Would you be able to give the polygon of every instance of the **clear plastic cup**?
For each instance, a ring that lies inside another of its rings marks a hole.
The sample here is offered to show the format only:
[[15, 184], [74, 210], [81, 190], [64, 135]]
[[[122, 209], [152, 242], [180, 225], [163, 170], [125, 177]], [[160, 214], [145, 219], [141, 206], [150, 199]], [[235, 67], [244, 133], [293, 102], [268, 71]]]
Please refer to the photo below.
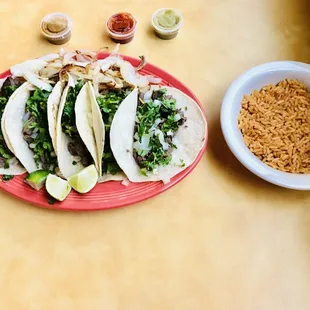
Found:
[[[151, 23], [156, 35], [160, 38], [165, 40], [169, 40], [174, 38], [178, 35], [179, 30], [183, 24], [183, 18], [182, 13], [172, 8], [161, 8], [154, 12], [152, 16]], [[173, 28], [169, 29], [156, 25], [154, 21], [155, 17], [160, 13], [166, 11], [169, 10], [173, 11], [176, 16], [178, 16], [179, 20], [177, 24]]]
[[[133, 15], [129, 13], [125, 12], [121, 12], [113, 15], [107, 20], [106, 24], [106, 28], [108, 33], [110, 37], [114, 42], [124, 44], [128, 43], [132, 41], [134, 37], [137, 25], [137, 22]], [[123, 31], [118, 31], [114, 29], [113, 24], [117, 23], [121, 24], [124, 19], [130, 23], [130, 29], [127, 31], [121, 32]]]
[[[69, 16], [63, 13], [53, 13], [44, 17], [41, 22], [41, 32], [44, 37], [52, 44], [61, 45], [66, 43], [71, 39], [72, 22]], [[58, 22], [64, 23], [65, 27], [58, 32], [56, 31], [50, 31], [49, 27], [50, 23], [54, 23], [52, 22]]]

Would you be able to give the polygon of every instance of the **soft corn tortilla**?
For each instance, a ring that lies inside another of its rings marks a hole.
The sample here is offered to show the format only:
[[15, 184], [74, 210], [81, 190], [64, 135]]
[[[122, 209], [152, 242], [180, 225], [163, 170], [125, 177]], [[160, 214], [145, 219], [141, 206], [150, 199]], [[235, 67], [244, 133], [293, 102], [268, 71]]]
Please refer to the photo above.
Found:
[[51, 94], [48, 99], [47, 104], [48, 119], [49, 133], [52, 140], [52, 144], [55, 151], [57, 154], [57, 130], [56, 132], [57, 126], [57, 117], [62, 94], [64, 87], [64, 83], [60, 81], [55, 85]]
[[[22, 174], [26, 172], [25, 168], [21, 166], [21, 165], [16, 158], [17, 157], [13, 157], [9, 162], [10, 167], [6, 169], [7, 168], [0, 168], [0, 174], [17, 175], [18, 175]], [[1, 124], [1, 129], [4, 140], [9, 150], [14, 154], [14, 152], [13, 147], [12, 147], [5, 131], [5, 118], [6, 110], [8, 109], [5, 109], [2, 115]], [[14, 92], [8, 102], [14, 99], [16, 95], [16, 93], [20, 90], [22, 86], [21, 86]], [[0, 88], [2, 87], [4, 82], [5, 82], [6, 78], [0, 80]]]
[[[125, 174], [121, 172], [114, 175], [109, 173], [105, 174], [102, 173], [102, 155], [104, 150], [105, 136], [105, 126], [102, 117], [100, 109], [97, 103], [95, 93], [92, 85], [89, 82], [89, 91], [92, 109], [93, 125], [94, 134], [96, 142], [97, 147], [98, 161], [99, 182], [100, 183], [111, 181], [121, 181], [127, 178], [126, 177]], [[127, 95], [130, 96], [131, 94]]]
[[[26, 82], [15, 91], [9, 100], [4, 111], [1, 124], [7, 146], [29, 173], [41, 169], [41, 165], [37, 165], [34, 160], [32, 151], [29, 147], [27, 142], [23, 138], [22, 132], [24, 123], [23, 118], [25, 114], [26, 103], [31, 93], [35, 88], [34, 86], [27, 82]], [[48, 109], [59, 104], [62, 89], [60, 84], [56, 84], [48, 99], [47, 106], [48, 104]], [[55, 139], [55, 133], [50, 130], [50, 135], [54, 147]], [[54, 126], [53, 119], [48, 114], [49, 128], [51, 128], [50, 120], [52, 122], [52, 126]], [[14, 173], [16, 170], [14, 167]]]
[[3, 130], [8, 141], [6, 141], [8, 146], [13, 153], [16, 157], [29, 173], [30, 173], [41, 168], [36, 166], [33, 156], [33, 152], [29, 149], [28, 144], [23, 138], [22, 132], [23, 130], [23, 118], [25, 114], [25, 108], [27, 100], [30, 96], [30, 92], [33, 86], [27, 82], [26, 82], [12, 95], [7, 104], [4, 112], [3, 123]]
[[[176, 100], [176, 104], [177, 108], [181, 108], [187, 118], [186, 123], [180, 127], [173, 139], [173, 143], [178, 147], [172, 151], [172, 160], [170, 164], [166, 166], [159, 167], [155, 173], [150, 173], [146, 176], [140, 174], [140, 168], [136, 162], [133, 153], [134, 131], [138, 98], [138, 90], [136, 89], [122, 102], [116, 113], [111, 126], [110, 137], [112, 150], [117, 162], [130, 181], [135, 182], [160, 181], [167, 183], [173, 177], [185, 169], [192, 164], [202, 149], [205, 143], [207, 129], [207, 125], [205, 119], [201, 110], [195, 101], [177, 89], [169, 87], [161, 87], [167, 89], [167, 95], [173, 96]], [[152, 90], [160, 89], [160, 86], [152, 86]]]
[[[96, 168], [98, 167], [98, 160], [97, 149], [93, 132], [91, 103], [88, 89], [90, 84], [86, 83], [81, 90], [77, 98], [75, 105], [76, 127], [81, 138], [91, 155], [94, 161]], [[57, 131], [56, 138], [57, 142], [56, 147], [56, 152], [58, 159], [59, 168], [61, 173], [66, 179], [82, 170], [84, 167], [80, 161], [78, 156], [71, 155], [68, 149], [68, 145], [71, 141], [69, 136], [68, 136], [62, 131], [61, 120], [65, 104], [69, 89], [72, 86], [67, 85], [64, 91], [60, 102], [57, 119]], [[75, 160], [76, 165], [72, 165]]]
[[93, 159], [96, 167], [98, 169], [99, 162], [98, 159], [96, 143], [94, 134], [93, 123], [92, 103], [90, 97], [90, 91], [89, 89], [91, 84], [88, 81], [82, 88], [78, 96], [75, 104], [76, 126], [79, 134], [82, 140], [87, 148]]

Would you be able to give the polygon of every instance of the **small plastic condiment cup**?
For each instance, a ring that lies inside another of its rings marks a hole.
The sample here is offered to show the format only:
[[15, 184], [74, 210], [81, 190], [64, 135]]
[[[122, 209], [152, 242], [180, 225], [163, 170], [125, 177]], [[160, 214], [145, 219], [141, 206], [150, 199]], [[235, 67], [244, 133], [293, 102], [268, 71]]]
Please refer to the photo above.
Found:
[[[71, 39], [72, 22], [69, 16], [63, 13], [53, 13], [46, 16], [42, 19], [40, 27], [41, 27], [41, 32], [44, 37], [52, 44], [61, 45], [66, 43]], [[67, 22], [67, 27], [63, 30], [62, 31], [53, 33], [54, 32], [49, 31], [44, 27], [49, 21], [57, 19], [58, 18], [64, 18]]]
[[[160, 38], [164, 40], [168, 40], [172, 39], [176, 37], [180, 29], [183, 24], [183, 18], [182, 14], [178, 11], [172, 8], [161, 8], [154, 12], [151, 19], [151, 23], [156, 35]], [[174, 28], [170, 29], [165, 29], [164, 27], [158, 26], [154, 23], [154, 20], [156, 16], [157, 15], [163, 11], [167, 11], [165, 10], [171, 10], [179, 17], [179, 21]]]
[[[132, 14], [124, 12], [120, 13], [118, 13], [113, 15], [107, 20], [106, 24], [106, 28], [109, 36], [113, 41], [117, 43], [124, 44], [131, 42], [133, 40], [137, 26], [137, 21]], [[110, 29], [109, 24], [111, 20], [112, 19], [116, 16], [121, 14], [125, 14], [129, 16], [133, 21], [133, 25], [132, 29], [128, 32], [124, 33], [113, 31]]]

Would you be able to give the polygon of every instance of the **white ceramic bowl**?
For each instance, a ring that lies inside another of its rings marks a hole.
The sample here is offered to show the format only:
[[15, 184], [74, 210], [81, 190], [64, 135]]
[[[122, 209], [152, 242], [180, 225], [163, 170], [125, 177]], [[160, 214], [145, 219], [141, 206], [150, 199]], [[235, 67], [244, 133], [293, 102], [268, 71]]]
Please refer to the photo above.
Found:
[[283, 172], [272, 168], [260, 161], [248, 148], [245, 144], [241, 133], [238, 127], [238, 117], [241, 107], [241, 102], [244, 95], [249, 94], [256, 89], [259, 90], [264, 86], [270, 84], [275, 84], [287, 78], [292, 79], [297, 79], [306, 84], [310, 90], [310, 65], [297, 62], [281, 61], [279, 62], [272, 62], [257, 66], [243, 74], [236, 80], [232, 84], [228, 90], [224, 98], [221, 109], [221, 125], [225, 140], [233, 153], [244, 166], [259, 177], [267, 181], [280, 186], [292, 189], [303, 190], [310, 190], [310, 174], [295, 174]]

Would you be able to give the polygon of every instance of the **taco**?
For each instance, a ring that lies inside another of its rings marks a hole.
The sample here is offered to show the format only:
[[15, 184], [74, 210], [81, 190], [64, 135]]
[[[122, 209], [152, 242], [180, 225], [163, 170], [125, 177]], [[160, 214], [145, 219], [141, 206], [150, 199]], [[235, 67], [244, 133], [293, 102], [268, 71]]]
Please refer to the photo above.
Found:
[[[67, 178], [75, 174], [84, 168], [94, 163], [97, 168], [98, 166], [96, 145], [91, 124], [91, 117], [89, 114], [91, 113], [88, 84], [78, 80], [74, 85], [69, 84], [65, 87], [60, 104], [58, 112], [57, 121], [56, 137], [57, 141], [56, 147], [58, 159], [59, 168], [62, 175]], [[82, 117], [75, 117], [78, 115]]]
[[202, 112], [194, 100], [175, 88], [159, 86], [152, 86], [139, 92], [137, 87], [121, 104], [116, 112], [111, 126], [110, 137], [110, 145], [115, 158], [119, 166], [127, 176], [130, 181], [135, 182], [158, 181], [169, 182], [171, 178], [185, 169], [192, 164], [205, 144], [207, 125]]
[[48, 105], [58, 104], [59, 100], [59, 84], [53, 89], [52, 84], [50, 88], [53, 91], [38, 88], [26, 81], [11, 97], [7, 104], [4, 112], [3, 127], [10, 145], [14, 154], [29, 173], [37, 170], [42, 169], [54, 172], [58, 165], [55, 151], [50, 133], [48, 118]]
[[15, 175], [23, 174], [26, 170], [22, 167], [17, 159], [14, 155], [14, 151], [12, 147], [9, 143], [9, 141], [6, 135], [4, 125], [5, 108], [9, 100], [13, 100], [16, 94], [17, 90], [24, 81], [23, 79], [18, 79], [7, 78], [0, 80], [0, 118], [1, 122], [0, 135], [0, 174]]
[[96, 140], [98, 159], [99, 183], [102, 182], [111, 181], [124, 180], [126, 177], [117, 163], [112, 152], [110, 145], [110, 129], [115, 113], [122, 102], [132, 91], [132, 87], [129, 86], [121, 88], [115, 88], [107, 87], [100, 91], [96, 98], [93, 87], [89, 83], [89, 89], [90, 93], [93, 118], [93, 125], [95, 140]]

